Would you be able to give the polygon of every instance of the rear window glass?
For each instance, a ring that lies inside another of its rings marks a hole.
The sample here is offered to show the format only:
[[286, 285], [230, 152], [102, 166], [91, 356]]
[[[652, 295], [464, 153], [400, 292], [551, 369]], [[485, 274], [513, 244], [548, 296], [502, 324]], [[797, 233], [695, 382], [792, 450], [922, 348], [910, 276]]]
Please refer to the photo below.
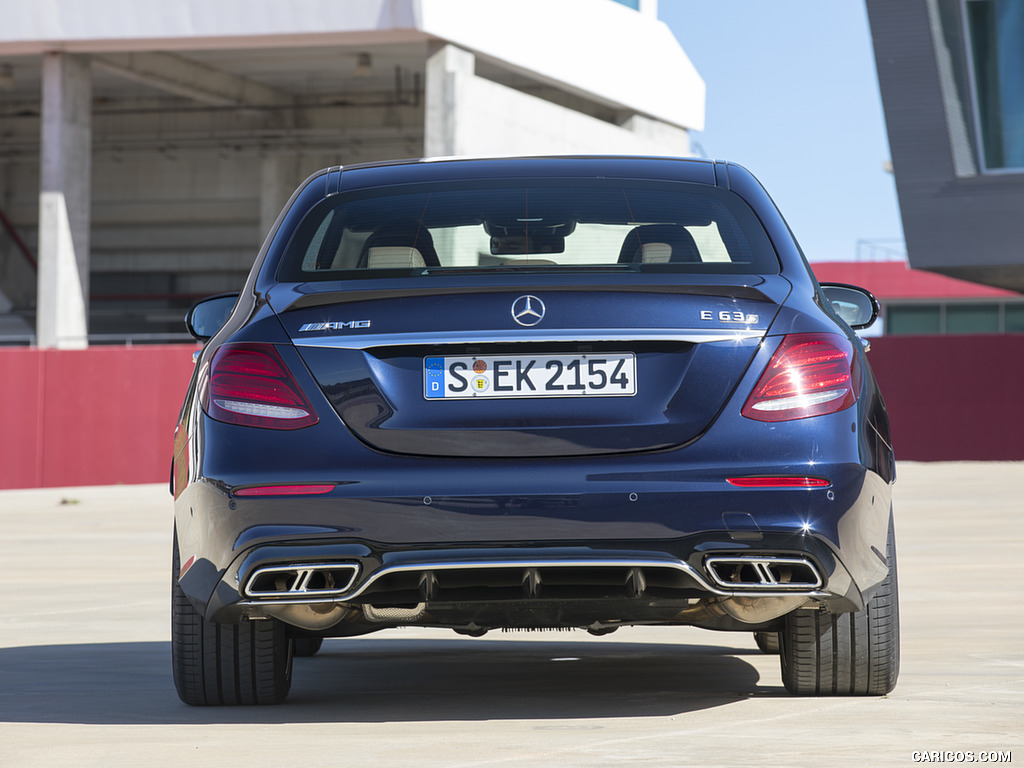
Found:
[[602, 270], [725, 274], [778, 273], [778, 261], [764, 232], [752, 211], [734, 194], [706, 185], [614, 179], [530, 180], [483, 183], [452, 182], [388, 188], [336, 195], [322, 201], [306, 215], [291, 238], [280, 265], [277, 279], [288, 282], [447, 274], [456, 272]]

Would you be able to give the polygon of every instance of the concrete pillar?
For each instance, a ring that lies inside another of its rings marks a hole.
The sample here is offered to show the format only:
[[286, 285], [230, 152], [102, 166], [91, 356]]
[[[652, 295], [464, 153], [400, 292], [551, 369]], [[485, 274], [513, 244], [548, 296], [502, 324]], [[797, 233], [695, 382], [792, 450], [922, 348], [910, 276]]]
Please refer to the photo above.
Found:
[[263, 157], [261, 165], [260, 212], [260, 244], [265, 239], [278, 216], [292, 194], [305, 177], [300, 169], [300, 159], [298, 153], [274, 153]]
[[460, 134], [459, 110], [470, 108], [466, 94], [468, 84], [475, 75], [475, 59], [474, 54], [451, 45], [444, 45], [429, 57], [426, 62], [425, 91], [425, 120], [424, 155], [430, 157], [453, 156], [466, 153]]
[[38, 254], [37, 309], [37, 345], [42, 348], [84, 348], [87, 344], [88, 322], [90, 208], [91, 196], [91, 113], [92, 91], [90, 63], [86, 57], [57, 53], [43, 55], [42, 69], [41, 162]]

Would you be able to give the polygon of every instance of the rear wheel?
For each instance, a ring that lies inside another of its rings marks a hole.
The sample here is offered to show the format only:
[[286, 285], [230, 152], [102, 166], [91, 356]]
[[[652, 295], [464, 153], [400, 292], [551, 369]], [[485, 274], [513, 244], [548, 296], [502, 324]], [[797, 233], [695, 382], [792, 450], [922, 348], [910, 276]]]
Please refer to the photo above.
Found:
[[171, 621], [172, 627], [172, 664], [175, 686], [182, 701], [192, 706], [223, 705], [273, 704], [284, 700], [290, 688], [292, 647], [283, 624], [275, 620], [247, 621], [237, 624], [218, 624], [209, 622], [195, 609], [178, 584], [179, 561], [176, 533], [173, 548]]
[[780, 636], [782, 679], [787, 690], [796, 695], [885, 695], [895, 687], [899, 671], [899, 625], [897, 564], [892, 517], [890, 513], [887, 545], [888, 575], [862, 611], [845, 614], [832, 614], [823, 611], [799, 610], [787, 616]]
[[320, 650], [323, 643], [323, 638], [313, 637], [298, 637], [294, 639], [294, 656], [299, 657], [312, 657]]
[[758, 648], [765, 654], [780, 654], [779, 632], [770, 632], [760, 631], [753, 633]]

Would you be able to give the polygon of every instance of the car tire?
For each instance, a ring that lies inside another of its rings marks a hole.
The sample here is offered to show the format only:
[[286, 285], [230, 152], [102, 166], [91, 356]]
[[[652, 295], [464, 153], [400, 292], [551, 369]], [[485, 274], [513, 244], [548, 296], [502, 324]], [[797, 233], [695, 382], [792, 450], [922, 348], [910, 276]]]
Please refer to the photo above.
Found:
[[313, 637], [298, 637], [294, 639], [294, 657], [312, 657], [321, 649], [323, 642], [323, 638]]
[[861, 611], [843, 614], [832, 614], [826, 611], [798, 610], [785, 617], [784, 628], [780, 634], [782, 679], [787, 691], [797, 695], [886, 695], [895, 687], [899, 672], [900, 654], [897, 563], [892, 515], [890, 511], [886, 551], [889, 570], [888, 575]]
[[756, 644], [761, 651], [766, 654], [780, 654], [780, 641], [778, 632], [770, 632], [760, 631], [753, 633]]
[[192, 605], [178, 583], [179, 561], [176, 532], [173, 549], [171, 619], [173, 678], [178, 695], [184, 703], [195, 706], [274, 704], [282, 702], [290, 690], [292, 643], [287, 636], [284, 625], [276, 620], [243, 621], [239, 624], [219, 624], [207, 621]]

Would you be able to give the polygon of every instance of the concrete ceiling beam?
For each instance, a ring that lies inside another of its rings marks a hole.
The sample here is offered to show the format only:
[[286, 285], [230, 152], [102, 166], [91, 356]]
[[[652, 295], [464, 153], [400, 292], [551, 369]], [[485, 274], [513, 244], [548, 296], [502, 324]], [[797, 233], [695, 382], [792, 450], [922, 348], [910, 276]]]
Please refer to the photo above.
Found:
[[106, 53], [92, 56], [93, 65], [124, 78], [170, 93], [212, 106], [259, 107], [293, 106], [294, 98], [291, 94], [234, 74], [172, 54], [153, 52], [133, 52], [129, 53]]

